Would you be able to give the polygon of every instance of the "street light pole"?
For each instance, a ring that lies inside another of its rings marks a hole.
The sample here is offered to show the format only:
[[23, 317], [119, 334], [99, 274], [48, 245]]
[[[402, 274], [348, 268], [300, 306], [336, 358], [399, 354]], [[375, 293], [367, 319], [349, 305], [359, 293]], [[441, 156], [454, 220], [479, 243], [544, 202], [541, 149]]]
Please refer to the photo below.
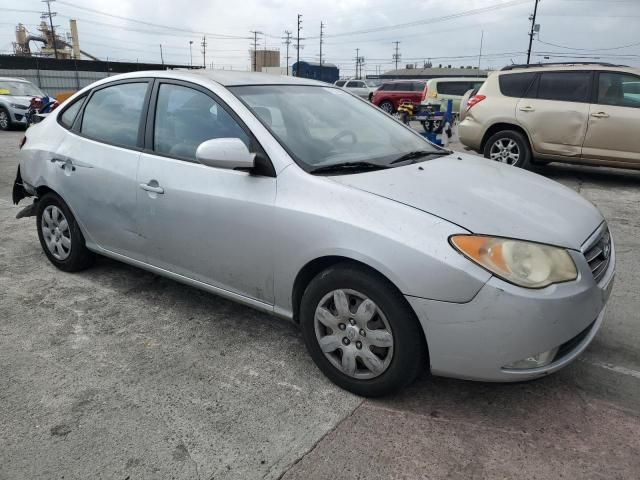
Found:
[[192, 49], [193, 41], [189, 41], [190, 57], [190, 66], [193, 67], [193, 62]]

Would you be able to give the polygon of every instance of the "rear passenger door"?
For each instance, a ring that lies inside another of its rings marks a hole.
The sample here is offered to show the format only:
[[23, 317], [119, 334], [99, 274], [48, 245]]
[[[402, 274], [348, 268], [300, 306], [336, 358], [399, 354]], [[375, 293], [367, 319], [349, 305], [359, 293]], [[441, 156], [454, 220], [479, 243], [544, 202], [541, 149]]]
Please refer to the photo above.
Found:
[[235, 114], [215, 94], [200, 86], [181, 81], [157, 80], [151, 97], [145, 141], [145, 151], [141, 156], [137, 182], [138, 212], [141, 233], [146, 241], [147, 262], [152, 265], [206, 284], [269, 304], [273, 303], [272, 220], [276, 189], [276, 176], [206, 166], [196, 161], [196, 149], [204, 141], [216, 138], [240, 138], [252, 152], [262, 151], [257, 142]]
[[593, 72], [589, 71], [544, 71], [539, 74], [529, 91], [526, 98], [522, 98], [518, 103], [516, 109], [516, 118], [529, 134], [534, 151], [540, 154], [580, 158], [587, 129], [588, 122]]
[[640, 77], [628, 73], [608, 71], [599, 71], [597, 75], [595, 102], [590, 107], [589, 125], [583, 148], [582, 154], [585, 159], [605, 160], [634, 163], [637, 167], [640, 163]]
[[138, 163], [143, 144], [144, 121], [151, 81], [144, 79], [136, 79], [106, 84], [96, 88], [88, 95], [74, 119], [70, 118], [76, 103], [72, 104], [59, 118], [61, 126], [70, 130], [57, 150], [52, 161], [60, 167], [56, 169], [60, 192], [88, 236], [87, 241], [109, 251], [139, 260], [142, 255], [143, 243], [139, 235], [135, 213], [137, 189], [136, 178]]

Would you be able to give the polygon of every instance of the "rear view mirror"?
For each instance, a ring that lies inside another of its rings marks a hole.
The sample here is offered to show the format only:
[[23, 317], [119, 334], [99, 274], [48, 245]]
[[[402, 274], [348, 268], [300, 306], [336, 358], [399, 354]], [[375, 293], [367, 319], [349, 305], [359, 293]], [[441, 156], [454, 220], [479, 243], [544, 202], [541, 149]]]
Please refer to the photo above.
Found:
[[255, 164], [255, 154], [251, 153], [245, 144], [238, 138], [219, 138], [205, 141], [199, 145], [196, 151], [196, 160], [204, 165], [218, 168], [233, 169], [244, 169], [253, 168]]

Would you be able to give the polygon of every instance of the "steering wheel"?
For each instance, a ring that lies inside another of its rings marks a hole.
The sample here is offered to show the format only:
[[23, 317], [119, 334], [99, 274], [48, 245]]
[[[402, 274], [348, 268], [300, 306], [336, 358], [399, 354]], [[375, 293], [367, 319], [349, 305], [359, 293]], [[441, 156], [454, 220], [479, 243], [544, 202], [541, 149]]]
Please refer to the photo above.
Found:
[[349, 130], [343, 130], [338, 133], [331, 139], [330, 143], [337, 143], [342, 139], [348, 137], [352, 138], [350, 143], [353, 145], [357, 142], [357, 137], [353, 131]]

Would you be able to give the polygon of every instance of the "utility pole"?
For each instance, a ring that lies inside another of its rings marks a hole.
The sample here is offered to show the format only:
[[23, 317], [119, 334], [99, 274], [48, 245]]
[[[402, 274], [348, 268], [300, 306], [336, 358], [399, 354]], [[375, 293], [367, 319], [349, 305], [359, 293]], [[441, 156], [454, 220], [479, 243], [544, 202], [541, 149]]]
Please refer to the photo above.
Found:
[[482, 30], [481, 38], [479, 55], [478, 62], [478, 78], [480, 75], [480, 71], [482, 54], [483, 44], [484, 31]]
[[50, 3], [56, 0], [41, 0], [47, 4], [47, 12], [43, 13], [40, 17], [44, 19], [48, 16], [50, 28], [55, 58], [58, 59], [58, 53], [57, 46], [56, 37], [52, 20], [53, 16], [57, 16], [57, 13], [51, 11]]
[[257, 51], [258, 35], [263, 33], [260, 31], [250, 31], [251, 34], [252, 32], [254, 36], [253, 45], [253, 60], [252, 71], [257, 71]]
[[160, 44], [160, 50], [161, 62], [164, 67], [163, 51], [162, 48], [162, 44]]
[[297, 18], [297, 40], [296, 45], [297, 55], [296, 64], [297, 62], [297, 67], [296, 76], [299, 76], [299, 71], [300, 67], [299, 63], [300, 59], [300, 47], [301, 49], [300, 42], [301, 38], [300, 37], [300, 32], [302, 28], [302, 15], [298, 13]]
[[206, 68], [206, 46], [207, 48], [206, 36], [203, 36], [202, 42], [201, 43], [203, 58], [203, 66], [205, 70]]
[[190, 66], [193, 67], [193, 62], [192, 49], [193, 41], [190, 40], [189, 42], [190, 56]]
[[359, 67], [360, 63], [359, 48], [356, 48], [356, 61], [355, 78], [358, 79], [359, 79]]
[[534, 12], [532, 16], [530, 16], [531, 24], [531, 29], [529, 35], [530, 37], [528, 50], [527, 57], [527, 65], [531, 64], [530, 63], [530, 61], [532, 46], [533, 38], [535, 33], [535, 29], [537, 12], [538, 5], [540, 0], [535, 0]]
[[292, 32], [287, 30], [285, 30], [284, 34], [285, 33], [286, 37], [281, 37], [285, 40], [286, 48], [286, 75], [289, 75], [289, 62], [290, 58], [289, 53], [289, 47], [291, 43], [291, 36]]
[[320, 24], [320, 32], [319, 47], [320, 51], [319, 56], [319, 61], [322, 72], [322, 66], [323, 62], [322, 55], [323, 35], [323, 33], [324, 25], [322, 21]]
[[395, 70], [399, 69], [398, 68], [398, 63], [400, 58], [399, 47], [399, 41], [396, 41], [392, 43], [396, 44], [395, 45], [395, 52], [392, 57], [395, 62]]

